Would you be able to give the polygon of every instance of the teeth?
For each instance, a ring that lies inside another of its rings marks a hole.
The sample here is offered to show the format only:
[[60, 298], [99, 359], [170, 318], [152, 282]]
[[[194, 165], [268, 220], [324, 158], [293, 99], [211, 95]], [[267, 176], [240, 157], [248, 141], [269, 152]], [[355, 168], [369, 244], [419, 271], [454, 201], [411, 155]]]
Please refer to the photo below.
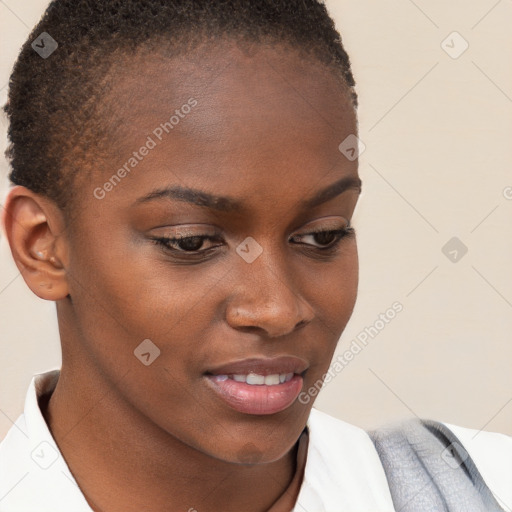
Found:
[[265, 376], [260, 375], [252, 373], [248, 374], [246, 379], [246, 383], [252, 385], [261, 385], [265, 384]]
[[280, 383], [279, 376], [279, 374], [275, 374], [266, 376], [265, 377], [264, 381], [265, 385], [276, 385]]
[[235, 374], [230, 376], [226, 375], [219, 375], [215, 376], [215, 380], [220, 381], [224, 381], [230, 378], [237, 382], [246, 383], [250, 385], [264, 385], [271, 386], [278, 385], [290, 381], [293, 377], [295, 373], [281, 374], [274, 374], [265, 376], [253, 373], [250, 373], [246, 375], [240, 374]]

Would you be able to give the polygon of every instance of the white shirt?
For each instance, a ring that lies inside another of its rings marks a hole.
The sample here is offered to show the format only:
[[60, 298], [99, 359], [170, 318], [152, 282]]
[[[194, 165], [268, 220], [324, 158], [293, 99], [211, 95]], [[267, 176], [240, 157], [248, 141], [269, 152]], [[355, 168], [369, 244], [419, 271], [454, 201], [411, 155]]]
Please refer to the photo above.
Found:
[[[340, 420], [313, 408], [307, 423], [309, 430], [309, 444], [303, 481], [294, 512], [394, 512], [391, 496], [383, 468], [373, 443], [365, 430]], [[92, 512], [69, 469], [48, 428], [38, 404], [38, 397], [51, 390], [55, 385], [60, 370], [54, 370], [34, 376], [28, 390], [23, 413], [11, 428], [0, 445], [0, 512]], [[512, 508], [512, 437], [493, 433], [477, 431], [445, 424], [459, 439], [476, 464], [486, 483], [504, 509]]]

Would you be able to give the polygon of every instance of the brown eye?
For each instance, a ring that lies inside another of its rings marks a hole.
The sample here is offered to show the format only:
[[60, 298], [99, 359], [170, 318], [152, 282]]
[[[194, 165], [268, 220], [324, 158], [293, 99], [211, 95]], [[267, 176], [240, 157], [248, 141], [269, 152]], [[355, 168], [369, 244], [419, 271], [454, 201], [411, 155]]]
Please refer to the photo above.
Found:
[[320, 245], [330, 245], [335, 239], [336, 241], [336, 233], [333, 231], [322, 231], [324, 232], [315, 233], [313, 236], [317, 238], [316, 239]]
[[202, 247], [204, 238], [197, 236], [192, 237], [188, 237], [180, 239], [176, 239], [176, 245], [181, 249], [185, 251], [197, 251]]
[[[335, 230], [330, 230], [318, 231], [300, 235], [293, 238], [298, 238], [307, 245], [310, 245], [320, 250], [325, 250], [336, 249], [342, 239], [354, 236], [355, 230], [348, 226], [346, 228]], [[312, 239], [313, 243], [307, 242]]]
[[205, 253], [216, 246], [207, 247], [206, 249], [201, 249], [206, 241], [215, 241], [219, 238], [207, 235], [196, 235], [198, 236], [176, 237], [157, 237], [153, 238], [153, 242], [172, 252], [185, 254], [189, 253], [192, 254]]

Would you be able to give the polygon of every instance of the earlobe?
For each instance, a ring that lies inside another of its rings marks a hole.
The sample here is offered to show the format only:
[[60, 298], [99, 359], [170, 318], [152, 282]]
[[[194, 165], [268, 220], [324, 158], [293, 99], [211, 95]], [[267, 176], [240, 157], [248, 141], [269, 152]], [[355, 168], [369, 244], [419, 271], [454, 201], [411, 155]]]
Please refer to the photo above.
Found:
[[15, 186], [9, 191], [4, 208], [3, 225], [13, 258], [25, 281], [34, 294], [43, 299], [56, 301], [64, 298], [69, 294], [65, 264], [67, 246], [65, 238], [62, 234], [64, 230], [64, 224], [62, 212], [52, 201], [22, 186]]

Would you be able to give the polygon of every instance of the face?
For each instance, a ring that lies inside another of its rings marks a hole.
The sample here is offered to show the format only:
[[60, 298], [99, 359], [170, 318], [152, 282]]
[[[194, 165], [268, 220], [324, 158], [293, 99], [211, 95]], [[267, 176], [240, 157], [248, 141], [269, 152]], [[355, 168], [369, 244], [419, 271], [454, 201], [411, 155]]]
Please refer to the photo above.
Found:
[[181, 442], [215, 458], [233, 462], [271, 462], [281, 457], [292, 447], [304, 427], [313, 402], [297, 399], [299, 393], [312, 387], [326, 373], [339, 338], [353, 310], [357, 292], [358, 272], [356, 243], [348, 228], [359, 196], [357, 162], [348, 160], [337, 148], [346, 137], [357, 132], [356, 116], [337, 78], [322, 65], [284, 49], [263, 49], [249, 57], [233, 46], [226, 45], [194, 59], [148, 58], [119, 68], [113, 92], [104, 99], [115, 119], [111, 155], [80, 189], [81, 206], [75, 229], [69, 236], [69, 292], [72, 298], [74, 339], [65, 341], [64, 351], [88, 354], [79, 361], [92, 375], [110, 382], [120, 382], [115, 391], [134, 409]]

